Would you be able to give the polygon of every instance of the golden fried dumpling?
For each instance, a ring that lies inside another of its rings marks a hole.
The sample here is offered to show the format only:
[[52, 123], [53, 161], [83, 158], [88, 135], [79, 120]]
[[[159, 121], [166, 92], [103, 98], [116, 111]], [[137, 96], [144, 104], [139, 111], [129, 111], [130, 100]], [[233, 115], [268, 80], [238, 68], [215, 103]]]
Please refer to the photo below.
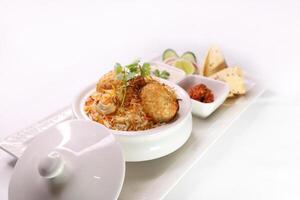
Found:
[[121, 83], [121, 81], [116, 79], [116, 76], [114, 71], [111, 71], [107, 73], [101, 77], [101, 78], [98, 82], [96, 88], [98, 92], [101, 92], [102, 89], [113, 89], [114, 87], [117, 88]]
[[167, 86], [162, 85], [158, 83], [152, 82], [154, 83], [149, 83], [145, 86], [143, 88], [140, 94], [141, 99], [144, 112], [156, 122], [168, 122], [174, 118], [178, 110], [179, 106], [174, 92], [166, 88]]

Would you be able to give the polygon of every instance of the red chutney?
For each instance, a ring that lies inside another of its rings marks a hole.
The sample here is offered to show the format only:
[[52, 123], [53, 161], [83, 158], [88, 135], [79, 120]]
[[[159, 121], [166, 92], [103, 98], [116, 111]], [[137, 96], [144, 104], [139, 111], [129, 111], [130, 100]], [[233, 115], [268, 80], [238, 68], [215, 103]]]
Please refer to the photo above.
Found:
[[205, 103], [210, 103], [214, 101], [214, 95], [210, 89], [205, 85], [203, 84], [197, 84], [189, 89], [188, 93], [191, 98], [198, 101]]

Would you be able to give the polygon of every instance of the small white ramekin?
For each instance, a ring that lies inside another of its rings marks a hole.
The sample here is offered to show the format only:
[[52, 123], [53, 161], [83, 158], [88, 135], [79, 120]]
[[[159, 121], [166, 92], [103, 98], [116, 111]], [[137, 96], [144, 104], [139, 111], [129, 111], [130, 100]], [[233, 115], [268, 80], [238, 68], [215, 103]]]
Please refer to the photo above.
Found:
[[199, 75], [190, 75], [183, 78], [180, 82], [179, 80], [178, 85], [187, 91], [192, 87], [198, 84], [205, 84], [208, 88], [212, 90], [212, 92], [214, 95], [214, 101], [211, 103], [203, 103], [192, 99], [192, 113], [197, 116], [204, 118], [208, 117], [210, 115], [221, 105], [222, 105], [228, 96], [229, 92], [229, 88], [227, 84], [223, 82], [209, 78]]

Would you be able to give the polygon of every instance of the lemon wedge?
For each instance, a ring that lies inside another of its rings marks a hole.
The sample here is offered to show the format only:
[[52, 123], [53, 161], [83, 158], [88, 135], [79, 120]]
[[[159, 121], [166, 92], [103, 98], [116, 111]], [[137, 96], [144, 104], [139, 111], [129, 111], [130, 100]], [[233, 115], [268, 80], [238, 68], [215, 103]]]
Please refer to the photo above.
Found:
[[194, 64], [191, 62], [185, 59], [178, 59], [173, 63], [173, 67], [174, 66], [182, 70], [187, 74], [193, 74], [195, 71], [196, 70]]

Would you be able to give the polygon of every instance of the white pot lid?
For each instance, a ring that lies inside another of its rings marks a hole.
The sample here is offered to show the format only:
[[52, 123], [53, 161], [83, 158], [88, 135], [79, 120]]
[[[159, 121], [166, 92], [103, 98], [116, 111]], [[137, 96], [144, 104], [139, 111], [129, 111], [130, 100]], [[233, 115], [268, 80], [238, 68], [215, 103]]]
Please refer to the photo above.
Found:
[[117, 199], [121, 190], [124, 179], [125, 171], [125, 161], [123, 156], [121, 147], [109, 130], [102, 126], [93, 122], [82, 120], [70, 120], [57, 125], [45, 131], [32, 140], [32, 142], [17, 163], [9, 185], [9, 200], [95, 200], [104, 199], [106, 200]]

